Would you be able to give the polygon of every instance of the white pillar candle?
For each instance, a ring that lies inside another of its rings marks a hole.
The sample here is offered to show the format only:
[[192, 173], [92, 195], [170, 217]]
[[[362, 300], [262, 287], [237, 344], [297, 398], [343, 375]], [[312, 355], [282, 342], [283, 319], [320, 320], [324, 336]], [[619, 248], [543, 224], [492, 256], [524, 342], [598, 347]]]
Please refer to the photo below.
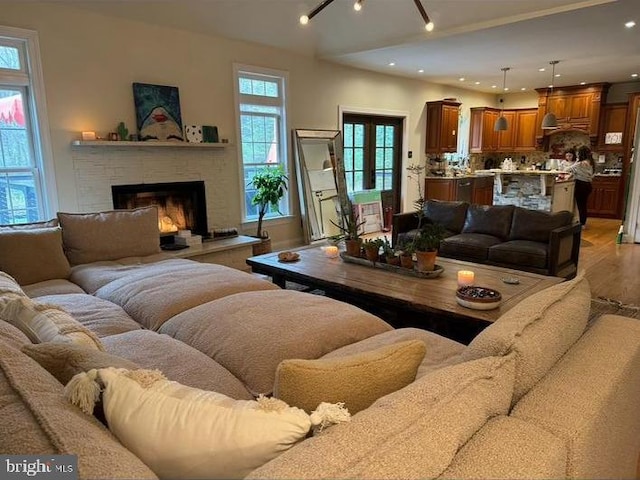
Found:
[[472, 286], [474, 283], [474, 278], [475, 276], [473, 271], [461, 270], [459, 270], [457, 276], [457, 282], [459, 287], [466, 286]]
[[339, 250], [337, 246], [327, 246], [325, 247], [324, 248], [324, 252], [327, 257], [331, 258], [335, 258], [339, 256]]
[[82, 140], [85, 141], [92, 141], [96, 140], [96, 133], [93, 131], [83, 131], [82, 133], [81, 131]]

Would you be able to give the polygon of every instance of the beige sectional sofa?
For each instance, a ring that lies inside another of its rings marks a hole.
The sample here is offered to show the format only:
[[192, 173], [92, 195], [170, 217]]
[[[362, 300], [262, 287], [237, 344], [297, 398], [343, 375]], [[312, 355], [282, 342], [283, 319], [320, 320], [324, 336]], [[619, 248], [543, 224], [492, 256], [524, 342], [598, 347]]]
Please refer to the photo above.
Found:
[[246, 401], [279, 388], [282, 361], [307, 358], [311, 369], [358, 365], [358, 378], [339, 387], [375, 397], [373, 382], [385, 376], [384, 363], [373, 363], [369, 373], [365, 359], [389, 346], [421, 341], [426, 351], [412, 383], [392, 392], [385, 390], [371, 406], [354, 414], [349, 422], [336, 425], [302, 441], [248, 474], [252, 478], [632, 478], [636, 477], [640, 444], [640, 321], [606, 314], [588, 326], [590, 287], [582, 276], [534, 295], [505, 314], [467, 346], [427, 331], [410, 328], [394, 330], [380, 319], [353, 306], [320, 296], [280, 289], [265, 280], [226, 267], [167, 258], [158, 252], [155, 211], [143, 210], [94, 214], [60, 214], [59, 221], [20, 229], [0, 227], [0, 299], [0, 454], [78, 454], [81, 478], [155, 478], [157, 474], [120, 442], [103, 424], [68, 402], [63, 395], [63, 385], [29, 354], [34, 339], [22, 332], [3, 307], [24, 294], [44, 308], [63, 308], [112, 355], [146, 369], [159, 369], [169, 380]]

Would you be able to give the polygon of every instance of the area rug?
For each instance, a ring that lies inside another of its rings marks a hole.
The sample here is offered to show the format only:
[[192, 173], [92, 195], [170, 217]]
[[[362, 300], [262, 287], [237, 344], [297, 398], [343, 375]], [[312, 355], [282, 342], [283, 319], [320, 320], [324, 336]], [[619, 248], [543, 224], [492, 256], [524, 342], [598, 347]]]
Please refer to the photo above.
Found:
[[624, 316], [636, 319], [640, 319], [640, 307], [634, 305], [624, 304], [618, 300], [601, 297], [591, 299], [591, 308], [589, 322], [590, 322], [604, 314], [612, 314]]

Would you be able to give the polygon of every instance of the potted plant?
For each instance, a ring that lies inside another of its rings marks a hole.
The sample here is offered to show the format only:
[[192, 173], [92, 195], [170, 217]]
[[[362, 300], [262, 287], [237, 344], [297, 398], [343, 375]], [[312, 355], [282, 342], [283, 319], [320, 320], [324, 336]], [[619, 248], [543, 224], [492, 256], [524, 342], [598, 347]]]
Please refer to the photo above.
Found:
[[258, 219], [256, 237], [261, 239], [261, 243], [253, 246], [253, 254], [258, 255], [271, 252], [271, 240], [267, 231], [262, 229], [264, 217], [270, 207], [280, 214], [279, 203], [286, 191], [288, 178], [282, 168], [280, 166], [273, 168], [265, 168], [259, 171], [251, 180], [250, 185], [257, 190], [252, 200], [252, 205], [258, 206]]
[[342, 221], [340, 225], [336, 224], [332, 219], [331, 223], [341, 230], [341, 236], [345, 242], [346, 254], [350, 256], [360, 257], [362, 245], [362, 239], [360, 236], [359, 229], [365, 222], [359, 222], [357, 215], [353, 215], [353, 209], [342, 215]]
[[400, 266], [404, 268], [412, 269], [414, 268], [413, 259], [413, 254], [415, 253], [415, 249], [413, 243], [414, 242], [408, 242], [400, 245], [400, 253], [399, 257], [400, 261]]
[[422, 226], [418, 234], [414, 237], [413, 244], [415, 250], [417, 263], [416, 267], [418, 271], [433, 271], [435, 267], [435, 261], [440, 243], [445, 235], [445, 230], [440, 224], [434, 223], [429, 223]]
[[375, 239], [368, 239], [364, 242], [363, 246], [365, 253], [366, 258], [370, 261], [376, 263], [379, 259], [379, 253], [381, 246], [382, 248], [383, 243], [382, 239], [377, 238]]
[[383, 253], [385, 260], [388, 264], [397, 266], [400, 265], [400, 257], [396, 253], [395, 249], [391, 245], [387, 237], [385, 236], [382, 243]]

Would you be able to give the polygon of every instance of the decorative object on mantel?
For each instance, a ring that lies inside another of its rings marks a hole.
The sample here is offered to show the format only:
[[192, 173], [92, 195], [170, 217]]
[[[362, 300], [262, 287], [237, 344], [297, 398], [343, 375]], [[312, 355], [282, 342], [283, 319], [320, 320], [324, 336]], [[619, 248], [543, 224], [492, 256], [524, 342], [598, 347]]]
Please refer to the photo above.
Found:
[[122, 141], [126, 141], [129, 140], [129, 131], [126, 127], [124, 122], [120, 122], [117, 126], [116, 131], [118, 136], [118, 140]]
[[[218, 143], [219, 139], [217, 126], [210, 126], [204, 125], [206, 126], [202, 126], [203, 142], [208, 143]], [[222, 143], [226, 143], [229, 141], [223, 138]]]
[[136, 113], [136, 121], [140, 141], [147, 141], [152, 140], [159, 141], [183, 141], [182, 124], [178, 87], [137, 83], [133, 83], [133, 90]]
[[203, 127], [199, 125], [187, 125], [184, 127], [185, 131], [185, 137], [188, 143], [203, 143]]
[[253, 255], [258, 255], [271, 252], [271, 240], [267, 231], [262, 228], [264, 216], [265, 216], [270, 207], [280, 215], [279, 202], [283, 197], [287, 188], [287, 177], [281, 167], [280, 166], [272, 168], [266, 167], [259, 171], [252, 179], [249, 186], [254, 188], [256, 191], [251, 201], [252, 205], [258, 206], [258, 220], [256, 237], [261, 239], [261, 243], [253, 246]]

